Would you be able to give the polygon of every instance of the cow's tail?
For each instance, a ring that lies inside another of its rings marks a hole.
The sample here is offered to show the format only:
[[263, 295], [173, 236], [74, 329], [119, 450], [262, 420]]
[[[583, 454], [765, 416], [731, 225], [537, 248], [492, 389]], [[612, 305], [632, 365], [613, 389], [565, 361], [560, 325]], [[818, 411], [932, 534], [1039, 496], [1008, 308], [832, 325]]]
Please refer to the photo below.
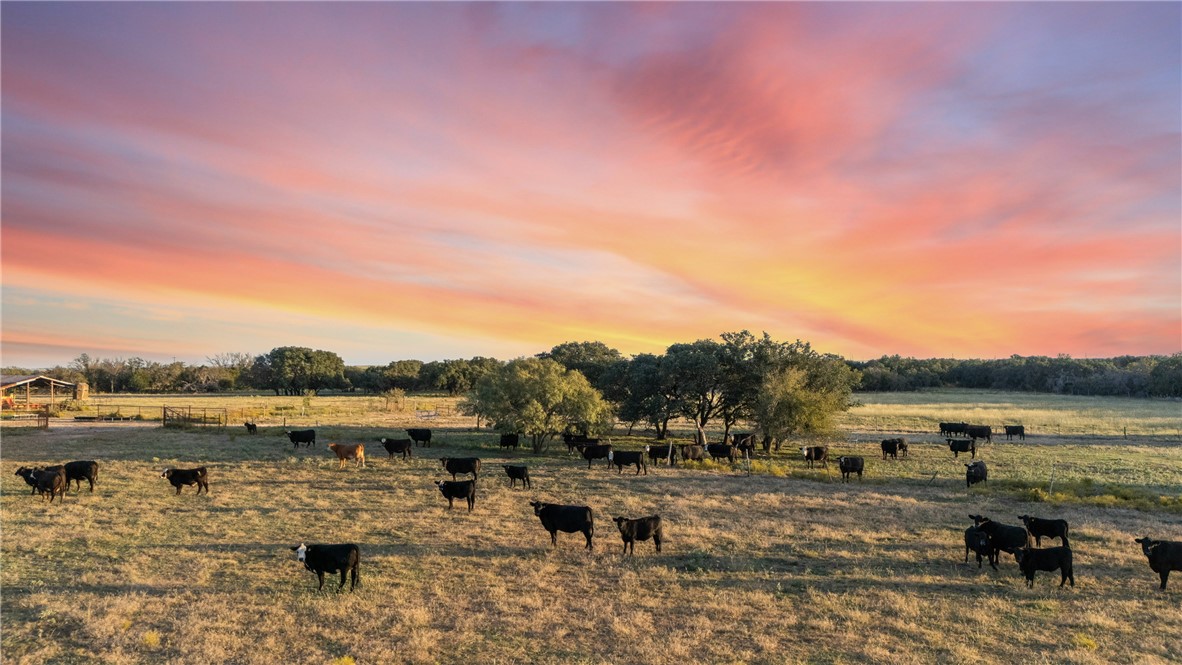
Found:
[[1068, 538], [1069, 524], [1065, 522], [1064, 524], [1063, 535], [1062, 539], [1064, 547], [1070, 548]]
[[594, 528], [593, 511], [589, 506], [587, 509], [588, 513], [589, 531], [590, 535], [594, 536]]

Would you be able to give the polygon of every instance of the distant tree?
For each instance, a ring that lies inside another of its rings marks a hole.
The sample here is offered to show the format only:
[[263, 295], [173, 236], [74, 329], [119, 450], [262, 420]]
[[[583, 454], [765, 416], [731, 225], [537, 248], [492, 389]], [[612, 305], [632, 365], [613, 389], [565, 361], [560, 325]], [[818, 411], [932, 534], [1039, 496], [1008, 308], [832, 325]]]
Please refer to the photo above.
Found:
[[594, 433], [609, 430], [614, 420], [610, 407], [581, 373], [569, 370], [551, 359], [523, 358], [514, 360], [483, 376], [461, 404], [461, 408], [465, 413], [489, 420], [498, 431], [522, 433], [530, 437], [533, 451], [538, 454], [547, 449], [550, 439], [570, 427]]
[[1149, 391], [1151, 395], [1162, 397], [1182, 397], [1182, 353], [1177, 353], [1159, 361], [1149, 374]]
[[601, 341], [568, 342], [555, 346], [548, 352], [538, 354], [538, 358], [548, 358], [554, 360], [568, 369], [579, 371], [586, 377], [593, 387], [603, 391], [602, 378], [607, 369], [623, 358], [619, 351], [609, 347]]
[[344, 362], [336, 353], [301, 347], [277, 347], [265, 356], [257, 357], [251, 369], [258, 366], [258, 372], [251, 375], [255, 378], [265, 378], [268, 388], [275, 390], [276, 394], [301, 395], [308, 390], [318, 392], [323, 389], [340, 388], [345, 387]]

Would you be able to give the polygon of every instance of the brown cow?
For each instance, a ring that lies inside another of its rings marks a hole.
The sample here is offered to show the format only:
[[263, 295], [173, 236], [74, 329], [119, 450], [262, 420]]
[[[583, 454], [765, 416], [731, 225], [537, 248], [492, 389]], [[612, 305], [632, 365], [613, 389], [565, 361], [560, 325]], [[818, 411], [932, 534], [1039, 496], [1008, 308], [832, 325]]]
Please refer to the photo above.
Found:
[[346, 460], [355, 460], [363, 469], [365, 466], [365, 459], [364, 444], [360, 443], [356, 444], [345, 444], [329, 443], [327, 447], [335, 453], [339, 461], [339, 468], [343, 470]]

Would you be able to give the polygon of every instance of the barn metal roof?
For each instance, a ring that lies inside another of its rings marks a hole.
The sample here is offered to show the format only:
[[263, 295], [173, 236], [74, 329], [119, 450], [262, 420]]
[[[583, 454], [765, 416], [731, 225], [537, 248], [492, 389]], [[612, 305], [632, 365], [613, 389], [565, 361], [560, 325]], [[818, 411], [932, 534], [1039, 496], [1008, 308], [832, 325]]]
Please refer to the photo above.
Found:
[[0, 390], [7, 390], [27, 384], [42, 381], [47, 382], [47, 385], [62, 387], [72, 387], [76, 384], [41, 375], [0, 375]]

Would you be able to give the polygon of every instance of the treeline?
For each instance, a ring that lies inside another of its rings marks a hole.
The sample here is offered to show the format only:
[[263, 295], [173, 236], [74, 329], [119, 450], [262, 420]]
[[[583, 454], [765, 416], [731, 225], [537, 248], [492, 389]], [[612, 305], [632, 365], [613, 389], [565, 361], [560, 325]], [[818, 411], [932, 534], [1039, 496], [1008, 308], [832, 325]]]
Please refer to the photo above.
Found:
[[[83, 353], [67, 366], [38, 370], [14, 367], [4, 368], [4, 374], [43, 374], [71, 382], [87, 381], [93, 391], [141, 393], [212, 392], [253, 390], [289, 394], [328, 390], [381, 393], [395, 389], [411, 392], [442, 391], [454, 396], [471, 392], [479, 379], [506, 364], [494, 358], [481, 357], [436, 361], [398, 360], [379, 366], [347, 366], [336, 353], [302, 347], [279, 347], [266, 354], [227, 353], [207, 358], [205, 364], [163, 363], [137, 358], [93, 358]], [[1182, 353], [1169, 356], [1126, 356], [1104, 359], [1077, 359], [1069, 357], [1019, 356], [994, 360], [922, 359], [888, 356], [869, 361], [850, 361], [838, 358], [859, 375], [854, 391], [912, 391], [930, 388], [973, 388], [1078, 395], [1147, 397], [1182, 397]], [[619, 374], [654, 375], [660, 360], [670, 354], [642, 354], [629, 358], [599, 342], [568, 342], [536, 356], [555, 360], [567, 368], [579, 370], [603, 394], [617, 397], [623, 411], [636, 408], [620, 395]], [[676, 354], [687, 345], [678, 344], [669, 347]], [[728, 333], [719, 337], [741, 336], [747, 333]]]
[[955, 387], [1077, 395], [1145, 397], [1182, 397], [1182, 353], [1169, 356], [1125, 356], [1103, 359], [1077, 359], [1066, 356], [1016, 356], [994, 360], [920, 359], [889, 356], [866, 362], [849, 362], [851, 367], [861, 372], [860, 391], [913, 391], [928, 388]]

